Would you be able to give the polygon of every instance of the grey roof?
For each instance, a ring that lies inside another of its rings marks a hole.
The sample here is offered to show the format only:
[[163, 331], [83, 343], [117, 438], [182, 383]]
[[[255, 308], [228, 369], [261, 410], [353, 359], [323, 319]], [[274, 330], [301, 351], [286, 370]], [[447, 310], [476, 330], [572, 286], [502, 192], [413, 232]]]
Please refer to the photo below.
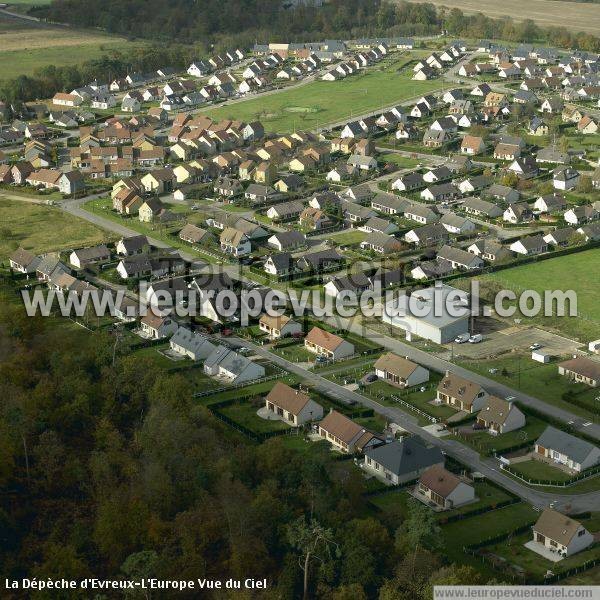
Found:
[[338, 277], [331, 280], [331, 281], [339, 292], [346, 290], [357, 292], [362, 288], [366, 288], [370, 287], [370, 281], [364, 273], [357, 273], [355, 274], [351, 274], [347, 276]]
[[272, 237], [276, 238], [284, 248], [287, 247], [299, 245], [306, 243], [306, 239], [305, 235], [300, 232], [296, 230], [289, 230], [291, 231], [279, 232], [275, 233]]
[[181, 325], [171, 338], [171, 343], [179, 346], [196, 355], [201, 353], [207, 356], [211, 354], [215, 350], [215, 346], [205, 337]]
[[536, 442], [540, 446], [559, 451], [578, 463], [582, 463], [595, 448], [595, 446], [588, 442], [579, 438], [550, 426], [548, 426]]
[[443, 463], [444, 459], [440, 449], [432, 445], [427, 445], [419, 436], [415, 436], [406, 437], [400, 441], [394, 441], [365, 451], [365, 455], [380, 464], [386, 469], [399, 476], [415, 472], [436, 464]]
[[403, 212], [410, 204], [408, 200], [399, 197], [389, 193], [381, 192], [376, 195], [371, 201], [371, 206], [377, 205], [385, 207], [394, 210], [398, 212]]

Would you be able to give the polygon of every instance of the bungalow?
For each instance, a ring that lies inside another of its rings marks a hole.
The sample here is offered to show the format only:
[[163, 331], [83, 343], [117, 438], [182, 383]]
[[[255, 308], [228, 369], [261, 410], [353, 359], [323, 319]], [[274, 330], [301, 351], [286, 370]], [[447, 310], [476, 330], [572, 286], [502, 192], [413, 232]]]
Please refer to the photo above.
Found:
[[398, 226], [394, 223], [387, 220], [379, 217], [374, 216], [369, 218], [367, 222], [358, 228], [368, 233], [376, 232], [391, 235], [399, 230]]
[[351, 166], [363, 171], [371, 171], [377, 168], [377, 161], [374, 157], [370, 156], [364, 156], [357, 154], [351, 154], [347, 161], [347, 165]]
[[257, 203], [264, 203], [273, 199], [280, 197], [280, 194], [273, 188], [267, 185], [263, 185], [255, 183], [251, 183], [246, 189], [244, 193], [245, 198]]
[[577, 229], [577, 233], [582, 236], [585, 240], [587, 242], [600, 240], [600, 223], [596, 222], [584, 226]]
[[374, 364], [375, 373], [379, 378], [396, 387], [405, 388], [416, 386], [429, 381], [429, 371], [423, 367], [413, 362], [407, 358], [388, 352], [380, 357]]
[[333, 268], [338, 268], [345, 262], [345, 258], [334, 249], [327, 249], [324, 250], [307, 253], [298, 259], [297, 263], [297, 267], [303, 271], [321, 272], [329, 270]]
[[537, 552], [536, 546], [540, 545], [544, 551], [556, 552], [564, 556], [571, 556], [594, 544], [594, 536], [579, 522], [550, 508], [545, 508], [532, 528], [533, 534], [532, 545], [527, 547]]
[[302, 333], [302, 325], [285, 315], [279, 315], [273, 316], [266, 313], [259, 318], [259, 329], [267, 334], [271, 339], [277, 339]]
[[520, 197], [520, 192], [517, 190], [511, 187], [499, 184], [492, 184], [486, 191], [485, 189], [484, 195], [487, 197], [498, 199], [506, 203], [507, 204], [511, 204], [518, 201]]
[[521, 155], [521, 148], [517, 145], [500, 142], [495, 146], [493, 157], [499, 160], [514, 160]]
[[473, 232], [476, 228], [476, 224], [472, 221], [464, 217], [455, 214], [451, 212], [448, 212], [441, 216], [440, 222], [446, 229], [449, 233], [457, 235], [464, 235]]
[[279, 232], [268, 238], [267, 243], [269, 246], [275, 248], [281, 252], [284, 251], [290, 251], [295, 250], [306, 245], [306, 237], [300, 232], [296, 230], [289, 230], [291, 231]]
[[401, 214], [410, 204], [408, 200], [405, 200], [393, 194], [380, 192], [371, 201], [371, 207], [377, 211], [389, 215]]
[[299, 218], [299, 224], [303, 227], [313, 230], [320, 230], [331, 226], [332, 222], [331, 220], [323, 210], [309, 206], [302, 211]]
[[391, 484], [396, 485], [416, 479], [432, 466], [442, 467], [444, 463], [444, 456], [438, 447], [427, 443], [417, 435], [405, 436], [401, 441], [394, 441], [364, 450], [365, 457], [362, 466], [368, 472], [384, 479]]
[[328, 332], [318, 327], [313, 327], [304, 340], [304, 346], [308, 351], [320, 356], [324, 356], [333, 360], [339, 360], [354, 355], [355, 351], [354, 345], [346, 341], [342, 338], [334, 334]]
[[579, 133], [587, 135], [594, 134], [598, 132], [599, 128], [598, 123], [595, 119], [588, 115], [585, 115], [577, 124], [577, 129]]
[[344, 415], [332, 409], [319, 424], [319, 436], [331, 443], [333, 447], [341, 452], [347, 453], [362, 452], [384, 443], [382, 439], [373, 433], [367, 430]]
[[138, 235], [134, 236], [121, 238], [116, 245], [116, 253], [121, 256], [130, 256], [138, 254], [146, 253], [150, 250], [150, 245], [146, 236], [144, 235]]
[[460, 195], [460, 190], [451, 183], [442, 183], [444, 184], [433, 185], [428, 187], [420, 193], [420, 197], [425, 200], [437, 202], [444, 201], [456, 198]]
[[289, 252], [281, 252], [283, 253], [269, 255], [265, 261], [263, 268], [265, 272], [275, 276], [288, 276], [294, 269], [294, 265], [292, 257]]
[[570, 164], [571, 158], [568, 152], [563, 152], [553, 145], [540, 149], [537, 153], [536, 158], [536, 162], [540, 164], [552, 163], [553, 164]]
[[555, 189], [566, 191], [570, 190], [576, 187], [580, 179], [580, 175], [578, 171], [571, 167], [565, 166], [556, 169], [553, 173], [553, 185]]
[[187, 223], [181, 230], [179, 233], [179, 238], [183, 241], [193, 244], [203, 245], [212, 243], [216, 241], [215, 236], [207, 230], [199, 227], [191, 223]]
[[507, 171], [514, 173], [521, 179], [529, 179], [537, 176], [539, 170], [538, 169], [535, 159], [531, 156], [517, 157], [507, 168]]
[[211, 376], [216, 377], [231, 384], [238, 384], [254, 380], [259, 379], [265, 376], [265, 371], [264, 367], [251, 361], [247, 358], [225, 347], [220, 345], [206, 358], [203, 367], [204, 373]]
[[567, 205], [564, 196], [557, 194], [551, 194], [538, 197], [533, 205], [533, 209], [541, 213], [553, 213], [563, 211]]
[[290, 425], [298, 427], [315, 420], [321, 420], [323, 416], [323, 408], [306, 394], [294, 389], [282, 382], [277, 382], [273, 387], [265, 398], [265, 407], [268, 413], [272, 413]]
[[430, 207], [422, 204], [412, 204], [407, 207], [404, 212], [404, 217], [422, 224], [429, 224], [438, 222], [440, 219], [440, 214], [434, 205]]
[[415, 488], [414, 494], [416, 498], [421, 499], [427, 504], [431, 505], [438, 510], [449, 510], [466, 504], [475, 500], [475, 490], [468, 482], [447, 470], [442, 465], [434, 465], [423, 472]]
[[40, 261], [40, 259], [28, 251], [22, 248], [18, 248], [9, 257], [10, 268], [21, 273], [27, 274], [36, 272], [36, 268]]
[[558, 365], [558, 371], [561, 376], [565, 376], [571, 380], [576, 382], [583, 383], [591, 387], [600, 387], [600, 362], [583, 357], [577, 357], [563, 362]]
[[169, 341], [170, 349], [177, 354], [191, 358], [194, 361], [205, 360], [216, 348], [206, 337], [181, 325], [173, 335]]
[[600, 212], [591, 205], [580, 205], [566, 211], [563, 216], [564, 220], [568, 223], [574, 225], [580, 225], [592, 221], [594, 221], [600, 218]]
[[291, 201], [271, 206], [266, 212], [266, 216], [272, 220], [280, 221], [291, 219], [300, 215], [304, 209], [302, 202], [298, 201]]
[[510, 259], [513, 255], [510, 250], [497, 241], [489, 239], [481, 240], [474, 243], [467, 248], [468, 251], [479, 256], [485, 260], [492, 262], [502, 262]]
[[449, 239], [449, 234], [446, 228], [439, 223], [434, 223], [411, 230], [404, 235], [404, 240], [409, 243], [421, 246], [430, 246], [445, 242]]
[[468, 178], [460, 182], [458, 186], [460, 191], [464, 194], [472, 193], [484, 190], [487, 187], [491, 185], [492, 179], [485, 175], [479, 175], [472, 177]]
[[481, 153], [485, 151], [485, 143], [483, 138], [475, 136], [467, 135], [463, 138], [461, 145], [461, 153], [469, 155], [476, 155]]
[[503, 210], [496, 204], [477, 198], [468, 198], [462, 205], [463, 210], [469, 214], [472, 214], [479, 217], [485, 217], [491, 219], [495, 219], [503, 214]]
[[346, 276], [335, 277], [324, 285], [325, 294], [334, 297], [346, 293], [354, 297], [367, 290], [372, 286], [367, 276], [362, 273], [357, 273]]
[[600, 462], [600, 449], [588, 442], [549, 425], [535, 442], [534, 451], [535, 454], [570, 468], [577, 472], [580, 472], [596, 465]]
[[527, 202], [518, 202], [510, 205], [503, 213], [503, 221], [514, 224], [528, 222], [534, 219], [533, 213]]
[[412, 191], [424, 187], [425, 183], [422, 174], [413, 172], [401, 176], [393, 181], [391, 188], [398, 191]]
[[381, 254], [388, 254], [400, 251], [402, 248], [402, 244], [398, 239], [393, 236], [377, 232], [371, 232], [360, 244], [361, 249], [368, 250]]
[[467, 251], [457, 248], [452, 247], [448, 245], [445, 245], [438, 251], [437, 256], [438, 260], [446, 261], [450, 263], [453, 269], [461, 269], [472, 270], [482, 268], [484, 265], [484, 261], [477, 256]]
[[514, 242], [509, 246], [510, 250], [518, 254], [530, 256], [542, 253], [548, 251], [548, 245], [541, 234], [537, 234], [522, 238]]
[[525, 415], [517, 408], [513, 402], [491, 395], [490, 394], [478, 415], [476, 423], [479, 427], [487, 429], [490, 434], [495, 435], [507, 433], [524, 427], [526, 422]]
[[453, 408], [470, 413], [478, 412], [485, 404], [489, 394], [478, 384], [462, 377], [450, 371], [446, 371], [446, 373], [438, 385], [436, 395], [437, 401], [444, 403]]
[[576, 232], [573, 228], [569, 227], [557, 229], [545, 235], [544, 236], [544, 240], [548, 245], [552, 245], [558, 247], [565, 247], [569, 245], [573, 240]]
[[110, 259], [111, 254], [106, 245], [102, 244], [101, 245], [74, 250], [69, 257], [69, 262], [76, 268], [82, 268], [90, 264], [107, 261]]

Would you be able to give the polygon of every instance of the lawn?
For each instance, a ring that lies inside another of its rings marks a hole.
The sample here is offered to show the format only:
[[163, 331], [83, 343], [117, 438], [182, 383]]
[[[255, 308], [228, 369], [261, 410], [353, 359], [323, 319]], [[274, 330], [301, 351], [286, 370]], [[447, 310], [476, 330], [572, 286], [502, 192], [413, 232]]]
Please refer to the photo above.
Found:
[[[532, 459], [532, 460], [512, 465], [510, 468], [526, 479], [530, 478], [542, 480], [553, 480], [559, 482], [568, 482], [571, 478], [568, 474], [550, 465]], [[563, 487], [539, 487], [536, 488], [558, 494], [581, 494], [600, 490], [600, 476], [596, 475], [580, 481], [571, 485]], [[509, 472], [505, 470], [506, 475], [513, 476]], [[535, 486], [535, 484], [530, 485]]]
[[353, 245], [358, 244], [363, 241], [367, 237], [367, 233], [362, 231], [356, 230], [349, 230], [338, 234], [334, 233], [330, 234], [328, 238], [330, 240], [341, 246], [348, 245]]
[[[574, 290], [577, 295], [577, 317], [560, 317], [553, 315], [545, 316], [541, 315], [534, 318], [522, 317], [523, 323], [534, 323], [546, 328], [552, 327], [570, 336], [575, 336], [584, 340], [594, 339], [600, 336], [600, 305], [597, 300], [600, 295], [600, 278], [590, 274], [600, 272], [600, 248], [581, 252], [540, 261], [486, 275], [480, 279], [483, 297], [488, 299], [498, 287], [514, 290], [517, 294], [525, 290], [534, 290], [543, 295], [545, 290]], [[485, 285], [488, 281], [492, 284], [486, 291]]]
[[98, 227], [63, 212], [59, 209], [20, 201], [6, 200], [0, 194], [0, 211], [2, 234], [0, 238], [0, 255], [3, 259], [19, 246], [23, 247], [36, 253], [80, 247], [96, 244], [108, 239], [109, 235]]
[[480, 430], [472, 430], [459, 436], [461, 441], [477, 450], [483, 454], [490, 454], [494, 452], [500, 453], [504, 450], [519, 444], [537, 439], [549, 424], [542, 420], [532, 416], [526, 416], [526, 427], [513, 431], [495, 436]]
[[256, 98], [208, 110], [207, 114], [216, 119], [239, 119], [247, 121], [260, 120], [268, 131], [287, 132], [297, 129], [313, 129], [352, 118], [352, 115], [359, 115], [414, 98], [442, 87], [443, 80], [435, 80], [420, 82], [411, 80], [412, 72], [411, 68], [404, 68], [410, 59], [405, 57], [384, 66], [380, 65], [362, 73], [337, 82], [316, 81], [295, 86], [287, 90], [267, 95], [263, 94]]
[[[580, 383], [572, 383], [569, 379], [559, 375], [557, 365], [552, 363], [542, 364], [532, 361], [527, 355], [512, 354], [496, 359], [490, 359], [471, 361], [459, 361], [461, 366], [495, 380], [510, 387], [523, 391], [544, 401], [592, 420], [598, 420], [599, 403], [594, 399], [598, 396], [598, 390]], [[490, 373], [490, 369], [497, 369], [495, 373]]]
[[281, 357], [291, 362], [298, 363], [308, 362], [313, 363], [315, 362], [316, 355], [305, 349], [303, 341], [298, 343], [288, 344], [280, 348], [272, 349], [271, 351]]
[[399, 168], [414, 168], [421, 163], [421, 160], [404, 156], [396, 153], [391, 152], [389, 153], [384, 153], [379, 156], [379, 159], [382, 161], [395, 164]]
[[256, 433], [262, 433], [281, 430], [289, 428], [289, 425], [279, 420], [267, 420], [260, 417], [257, 414], [258, 407], [247, 401], [235, 403], [218, 409], [220, 413], [228, 417], [237, 423], [247, 428]]

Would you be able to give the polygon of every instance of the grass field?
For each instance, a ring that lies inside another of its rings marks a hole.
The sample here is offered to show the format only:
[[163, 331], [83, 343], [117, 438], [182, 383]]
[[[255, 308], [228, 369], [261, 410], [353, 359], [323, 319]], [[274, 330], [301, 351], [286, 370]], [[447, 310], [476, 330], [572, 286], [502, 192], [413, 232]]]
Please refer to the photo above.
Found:
[[104, 34], [57, 27], [43, 27], [0, 17], [0, 73], [0, 80], [12, 78], [21, 75], [31, 75], [39, 68], [50, 65], [64, 66], [78, 64], [101, 56], [113, 50], [124, 50], [136, 44], [119, 37], [111, 37]]
[[58, 209], [22, 202], [7, 200], [0, 195], [0, 221], [3, 232], [0, 236], [0, 255], [3, 259], [17, 247], [22, 246], [35, 252], [66, 249], [75, 247], [95, 244], [107, 239], [107, 235], [104, 231], [73, 216], [63, 213]]
[[439, 80], [420, 82], [411, 80], [412, 70], [408, 68], [401, 69], [408, 61], [407, 57], [340, 81], [333, 82], [317, 81], [272, 94], [262, 95], [256, 98], [206, 111], [211, 117], [218, 119], [229, 118], [249, 121], [257, 119], [262, 121], [267, 130], [281, 132], [315, 128], [342, 121], [368, 112], [413, 98], [442, 87], [443, 82]]
[[[489, 17], [496, 18], [503, 18], [509, 16], [518, 21], [527, 19], [531, 19], [541, 26], [561, 26], [576, 32], [583, 31], [595, 34], [600, 34], [600, 12], [597, 5], [589, 3], [564, 2], [553, 0], [529, 0], [525, 2], [518, 0], [509, 0], [499, 3], [494, 0], [432, 0], [431, 4], [453, 8], [458, 8], [467, 14], [482, 13]], [[417, 2], [422, 0], [409, 0]]]

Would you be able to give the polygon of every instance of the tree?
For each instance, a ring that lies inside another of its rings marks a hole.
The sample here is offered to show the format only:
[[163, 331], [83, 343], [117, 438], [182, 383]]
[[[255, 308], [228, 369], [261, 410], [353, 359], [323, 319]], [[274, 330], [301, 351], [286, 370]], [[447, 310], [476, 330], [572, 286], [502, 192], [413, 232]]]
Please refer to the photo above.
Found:
[[314, 519], [308, 522], [303, 516], [287, 527], [288, 540], [291, 546], [300, 552], [299, 560], [299, 564], [304, 574], [303, 587], [303, 598], [306, 600], [309, 596], [309, 573], [311, 562], [315, 560], [322, 562], [327, 559], [331, 558], [332, 554], [339, 558], [340, 554], [339, 546], [333, 538], [333, 532], [329, 529], [324, 528]]
[[[142, 551], [130, 555], [126, 558], [121, 567], [122, 572], [126, 575], [128, 579], [135, 582], [139, 582], [157, 575], [156, 571], [159, 563], [158, 554], [154, 551]], [[127, 593], [127, 597], [138, 597], [142, 595], [148, 600], [151, 598], [151, 591], [146, 589], [144, 593], [140, 590], [135, 590]]]
[[577, 187], [577, 191], [581, 193], [592, 193], [594, 190], [591, 176], [587, 175], [581, 175], [578, 182]]

